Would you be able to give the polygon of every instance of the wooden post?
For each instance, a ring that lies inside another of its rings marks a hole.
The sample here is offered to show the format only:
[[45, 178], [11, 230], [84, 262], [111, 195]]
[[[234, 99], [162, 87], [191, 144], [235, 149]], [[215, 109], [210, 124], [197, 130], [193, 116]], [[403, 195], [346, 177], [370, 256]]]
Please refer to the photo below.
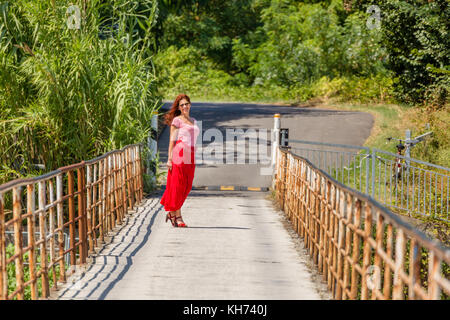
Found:
[[133, 196], [133, 192], [131, 180], [131, 176], [130, 157], [130, 153], [128, 147], [126, 150], [125, 148], [126, 173], [127, 179], [126, 177], [127, 185], [127, 196], [129, 205], [128, 209], [132, 210], [134, 206]]
[[361, 295], [361, 300], [368, 300], [367, 274], [367, 270], [370, 264], [371, 252], [372, 250], [368, 239], [371, 238], [372, 228], [372, 210], [369, 204], [367, 202], [366, 204], [364, 222], [365, 227], [364, 230], [365, 235], [364, 238], [363, 261], [362, 272]]
[[113, 155], [109, 155], [108, 158], [108, 172], [109, 182], [108, 186], [109, 202], [109, 208], [108, 212], [110, 219], [109, 218], [109, 223], [108, 232], [112, 230], [115, 226], [115, 216], [114, 195], [114, 190], [115, 186], [114, 175], [114, 165], [112, 159]]
[[126, 209], [128, 208], [127, 204], [126, 187], [126, 166], [125, 153], [123, 152], [120, 153], [121, 167], [121, 172], [120, 170], [121, 176], [121, 182], [122, 200], [123, 202], [122, 203], [124, 215], [124, 217], [128, 210]]
[[72, 271], [74, 271], [73, 267], [76, 265], [76, 254], [75, 249], [76, 251], [75, 245], [76, 241], [75, 240], [75, 214], [74, 191], [74, 176], [73, 171], [68, 171], [68, 184], [69, 206], [69, 226], [70, 248], [70, 264], [72, 268]]
[[[52, 271], [52, 276], [53, 284], [54, 288], [57, 288], [56, 270], [55, 257], [55, 210], [53, 207], [49, 209], [49, 232], [51, 237], [50, 240], [49, 244], [50, 256], [50, 263]], [[49, 200], [50, 204], [54, 204], [55, 200], [54, 191], [54, 185], [52, 179], [48, 180], [49, 186]]]
[[[101, 162], [100, 160], [99, 162], [93, 165], [93, 179], [92, 183], [96, 185], [92, 185], [92, 199], [91, 222], [91, 227], [93, 243], [93, 248], [92, 250], [94, 254], [95, 252], [94, 248], [96, 248], [98, 244], [97, 243], [97, 233], [96, 229], [97, 223], [97, 214], [99, 211], [99, 207], [97, 203], [97, 194], [99, 194], [100, 188], [100, 174], [99, 169]], [[98, 178], [97, 175], [97, 171], [98, 173]], [[101, 196], [99, 196], [100, 200]]]
[[347, 258], [350, 256], [350, 251], [352, 238], [352, 231], [348, 225], [353, 224], [353, 197], [349, 194], [347, 194], [347, 221], [346, 225], [345, 244], [344, 272], [343, 279], [343, 286], [342, 299], [346, 300], [348, 296], [347, 292], [349, 284], [349, 273], [350, 265]]
[[94, 239], [95, 235], [92, 226], [92, 217], [94, 209], [93, 207], [95, 202], [92, 201], [93, 190], [92, 185], [92, 172], [91, 165], [88, 164], [86, 167], [87, 183], [86, 187], [87, 187], [86, 203], [87, 211], [86, 209], [87, 219], [87, 234], [89, 246], [89, 254], [93, 254], [95, 252], [94, 249]]
[[85, 229], [85, 219], [86, 215], [84, 205], [84, 186], [85, 188], [84, 179], [84, 168], [78, 168], [77, 171], [77, 183], [78, 195], [77, 199], [78, 205], [78, 229], [79, 241], [80, 245], [79, 246], [79, 250], [80, 264], [82, 265], [86, 263], [87, 250], [87, 239]]
[[[354, 301], [357, 297], [357, 293], [359, 280], [359, 275], [355, 267], [357, 265], [359, 265], [360, 250], [359, 245], [360, 247], [360, 239], [358, 234], [355, 231], [353, 234], [353, 242], [352, 263], [351, 280], [350, 299]], [[357, 230], [360, 228], [360, 220], [361, 216], [362, 204], [361, 200], [357, 199], [355, 205], [355, 221], [354, 225]]]
[[104, 159], [99, 161], [99, 186], [98, 188], [100, 204], [98, 210], [99, 235], [99, 243], [97, 244], [103, 244], [104, 242], [104, 226], [105, 194], [105, 177], [104, 164], [105, 160]]
[[29, 269], [31, 284], [30, 282], [31, 299], [35, 301], [38, 297], [38, 293], [36, 271], [36, 258], [35, 235], [35, 191], [34, 184], [28, 184], [27, 187], [27, 213], [29, 216], [27, 220], [28, 241], [28, 245], [31, 246], [29, 253]]
[[328, 266], [327, 281], [328, 287], [331, 291], [333, 277], [332, 270], [334, 270], [334, 263], [333, 259], [334, 243], [333, 244], [334, 236], [334, 217], [335, 217], [333, 212], [335, 203], [336, 193], [336, 188], [334, 184], [333, 183], [330, 193], [330, 198], [331, 202], [330, 203], [328, 231], [328, 249], [327, 247], [328, 253], [327, 252], [328, 262]]
[[65, 259], [64, 255], [65, 247], [64, 221], [63, 206], [63, 182], [62, 175], [58, 174], [56, 178], [57, 188], [57, 217], [58, 229], [59, 229], [58, 233], [59, 255], [61, 259], [59, 262], [60, 270], [60, 281], [65, 282], [66, 280], [65, 263]]
[[323, 273], [324, 267], [324, 251], [326, 239], [326, 224], [327, 200], [326, 198], [328, 190], [328, 186], [324, 177], [321, 177], [321, 195], [322, 195], [320, 215], [320, 223], [319, 225], [320, 229], [320, 233], [319, 238], [320, 238], [319, 245], [319, 250], [318, 263], [319, 273]]
[[7, 276], [6, 255], [6, 232], [5, 221], [4, 206], [3, 193], [0, 193], [0, 300], [7, 300], [8, 294], [8, 281]]
[[120, 225], [122, 221], [122, 211], [121, 194], [119, 191], [120, 185], [121, 183], [119, 177], [119, 165], [118, 158], [117, 154], [113, 154], [114, 172], [114, 182], [115, 180], [114, 187], [114, 196], [116, 200], [115, 202], [116, 210], [116, 225]]
[[380, 212], [379, 211], [377, 216], [376, 235], [376, 241], [377, 245], [375, 251], [374, 265], [377, 269], [377, 271], [380, 270], [380, 271], [379, 275], [377, 272], [377, 279], [375, 279], [376, 283], [375, 287], [376, 288], [372, 289], [372, 294], [371, 298], [372, 300], [376, 300], [376, 292], [380, 291], [381, 279], [381, 258], [379, 254], [378, 255], [378, 250], [382, 250], [383, 248], [384, 226], [383, 221], [384, 223], [384, 218]]
[[335, 186], [332, 194], [331, 217], [331, 228], [332, 240], [330, 243], [330, 247], [331, 251], [329, 256], [331, 259], [331, 268], [328, 281], [329, 288], [332, 292], [335, 298], [335, 285], [336, 279], [335, 274], [337, 271], [337, 244], [336, 244], [338, 237], [338, 227], [337, 212], [339, 188]]
[[[384, 299], [388, 301], [391, 297], [391, 282], [392, 284], [391, 277], [392, 277], [391, 272], [389, 265], [389, 264], [385, 263], [384, 273], [383, 290]], [[387, 226], [386, 252], [387, 257], [392, 260], [393, 240], [393, 228], [392, 224], [389, 223]]]
[[48, 257], [47, 250], [47, 240], [46, 211], [45, 209], [46, 205], [46, 185], [45, 181], [39, 181], [39, 211], [40, 209], [39, 218], [40, 240], [41, 240], [40, 249], [41, 264], [42, 297], [46, 298], [49, 296], [49, 288], [48, 269], [48, 265], [47, 261]]
[[320, 197], [321, 188], [320, 177], [317, 171], [315, 171], [315, 186], [314, 197], [315, 199], [313, 215], [313, 257], [312, 255], [313, 260], [316, 265], [318, 264], [318, 255], [319, 235], [320, 225], [319, 223], [321, 215], [320, 211], [320, 200], [319, 195]]
[[14, 224], [14, 239], [15, 255], [18, 255], [15, 259], [16, 287], [18, 291], [17, 295], [17, 299], [22, 300], [24, 299], [24, 288], [23, 259], [23, 255], [22, 251], [23, 245], [22, 233], [21, 202], [21, 187], [13, 187], [13, 217], [15, 221]]
[[435, 277], [441, 273], [441, 262], [436, 256], [433, 251], [430, 250], [429, 255], [429, 262], [428, 267], [429, 265], [428, 276], [428, 299], [431, 300], [436, 300], [440, 299], [440, 297], [441, 291], [439, 286], [435, 279]]
[[409, 299], [415, 299], [416, 295], [415, 292], [414, 287], [416, 283], [421, 284], [420, 276], [421, 260], [421, 247], [417, 243], [416, 239], [412, 238], [410, 245], [410, 254], [409, 275], [411, 279], [408, 289], [409, 289], [408, 296]]
[[341, 251], [344, 246], [344, 242], [345, 232], [343, 220], [344, 219], [345, 201], [345, 196], [341, 189], [339, 196], [339, 205], [338, 221], [339, 219], [338, 226], [338, 235], [337, 258], [337, 275], [336, 280], [337, 284], [336, 293], [336, 299], [341, 300], [342, 298], [342, 292], [343, 288], [341, 283], [342, 279], [343, 260], [345, 260], [345, 255], [343, 258]]
[[138, 170], [139, 188], [139, 203], [142, 201], [143, 197], [143, 174], [143, 163], [140, 150], [141, 150], [141, 148], [139, 144], [137, 147], [136, 145], [136, 151], [138, 159]]
[[393, 300], [403, 300], [404, 295], [403, 292], [403, 281], [400, 275], [403, 270], [404, 264], [405, 242], [405, 238], [404, 233], [402, 229], [397, 229], [396, 245], [395, 250], [395, 268], [394, 272], [393, 291]]

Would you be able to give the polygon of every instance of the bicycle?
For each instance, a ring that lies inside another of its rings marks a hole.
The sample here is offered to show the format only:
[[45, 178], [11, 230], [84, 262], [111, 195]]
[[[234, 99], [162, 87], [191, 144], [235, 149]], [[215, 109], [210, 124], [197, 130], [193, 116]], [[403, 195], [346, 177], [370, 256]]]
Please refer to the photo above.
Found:
[[[407, 164], [403, 164], [403, 151], [409, 147], [409, 145], [406, 146], [403, 144], [404, 140], [390, 137], [386, 139], [389, 141], [393, 139], [398, 140], [400, 143], [396, 145], [397, 151], [397, 155], [399, 155], [395, 158], [394, 163], [392, 178], [395, 179], [394, 190], [395, 190], [399, 181], [401, 181], [403, 171], [408, 169], [408, 168]], [[387, 185], [391, 182], [386, 182], [386, 186]]]

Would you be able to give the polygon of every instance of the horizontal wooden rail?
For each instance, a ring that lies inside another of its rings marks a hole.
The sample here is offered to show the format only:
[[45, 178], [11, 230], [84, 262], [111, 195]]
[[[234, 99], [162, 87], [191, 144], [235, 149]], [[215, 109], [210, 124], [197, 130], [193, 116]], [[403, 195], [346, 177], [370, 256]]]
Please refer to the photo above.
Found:
[[374, 200], [357, 191], [353, 190], [338, 182], [307, 160], [292, 154], [289, 149], [280, 147], [277, 152], [275, 185], [277, 201], [292, 223], [296, 231], [304, 240], [305, 245], [313, 260], [322, 274], [335, 299], [450, 299], [450, 249], [431, 239], [405, 222]]
[[[41, 299], [50, 296], [50, 290], [58, 289], [58, 283], [65, 282], [67, 276], [74, 272], [77, 266], [86, 264], [87, 257], [103, 244], [106, 235], [117, 225], [122, 223], [127, 211], [132, 209], [143, 199], [143, 162], [141, 158], [142, 145], [137, 144], [127, 146], [121, 150], [112, 151], [95, 159], [64, 167], [38, 177], [15, 180], [0, 186], [0, 300], [21, 299]], [[68, 249], [65, 243], [65, 237], [68, 233]], [[23, 236], [24, 232], [28, 233], [25, 240]], [[70, 258], [66, 264], [66, 254]], [[12, 233], [13, 237], [6, 236]]]

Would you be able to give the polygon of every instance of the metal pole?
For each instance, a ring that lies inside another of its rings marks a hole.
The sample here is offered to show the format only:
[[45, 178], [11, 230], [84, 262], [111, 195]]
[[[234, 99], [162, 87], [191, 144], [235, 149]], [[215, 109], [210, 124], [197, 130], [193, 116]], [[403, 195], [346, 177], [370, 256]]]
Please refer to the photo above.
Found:
[[274, 166], [276, 161], [276, 152], [280, 143], [279, 138], [280, 129], [281, 125], [280, 114], [279, 115], [278, 113], [274, 115], [274, 125], [272, 141], [272, 166]]
[[[406, 146], [405, 155], [407, 158], [411, 158], [411, 155], [410, 150], [411, 146], [412, 146], [410, 142], [411, 138], [411, 130], [407, 129], [406, 128], [405, 137], [405, 142]], [[409, 171], [410, 161], [407, 159], [405, 160], [406, 164], [406, 170]]]
[[374, 198], [375, 188], [375, 178], [376, 166], [376, 153], [374, 149], [372, 149], [371, 159], [372, 161], [372, 166], [371, 183], [371, 197]]
[[157, 137], [156, 135], [158, 131], [158, 113], [156, 110], [153, 114], [151, 121], [151, 129], [149, 133], [148, 139], [148, 143], [149, 153], [147, 160], [147, 170], [146, 174], [151, 175], [151, 182], [154, 183], [156, 182], [156, 173], [154, 169], [155, 169], [151, 161], [155, 158], [157, 150]]
[[276, 167], [277, 155], [278, 147], [280, 142], [279, 139], [279, 135], [281, 124], [280, 114], [276, 113], [278, 114], [274, 114], [274, 126], [272, 138], [272, 164], [271, 162], [272, 168], [272, 189], [276, 188], [275, 187], [275, 179]]

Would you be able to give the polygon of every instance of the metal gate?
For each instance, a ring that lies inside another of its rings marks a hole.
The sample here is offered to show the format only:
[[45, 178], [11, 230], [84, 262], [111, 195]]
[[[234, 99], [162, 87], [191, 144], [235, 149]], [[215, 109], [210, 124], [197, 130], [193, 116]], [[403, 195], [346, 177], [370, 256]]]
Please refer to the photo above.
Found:
[[448, 168], [378, 149], [357, 146], [298, 140], [289, 140], [289, 144], [293, 153], [308, 160], [340, 182], [368, 195], [395, 211], [397, 210], [405, 212], [409, 215], [419, 214], [449, 222], [449, 211], [450, 169]]

